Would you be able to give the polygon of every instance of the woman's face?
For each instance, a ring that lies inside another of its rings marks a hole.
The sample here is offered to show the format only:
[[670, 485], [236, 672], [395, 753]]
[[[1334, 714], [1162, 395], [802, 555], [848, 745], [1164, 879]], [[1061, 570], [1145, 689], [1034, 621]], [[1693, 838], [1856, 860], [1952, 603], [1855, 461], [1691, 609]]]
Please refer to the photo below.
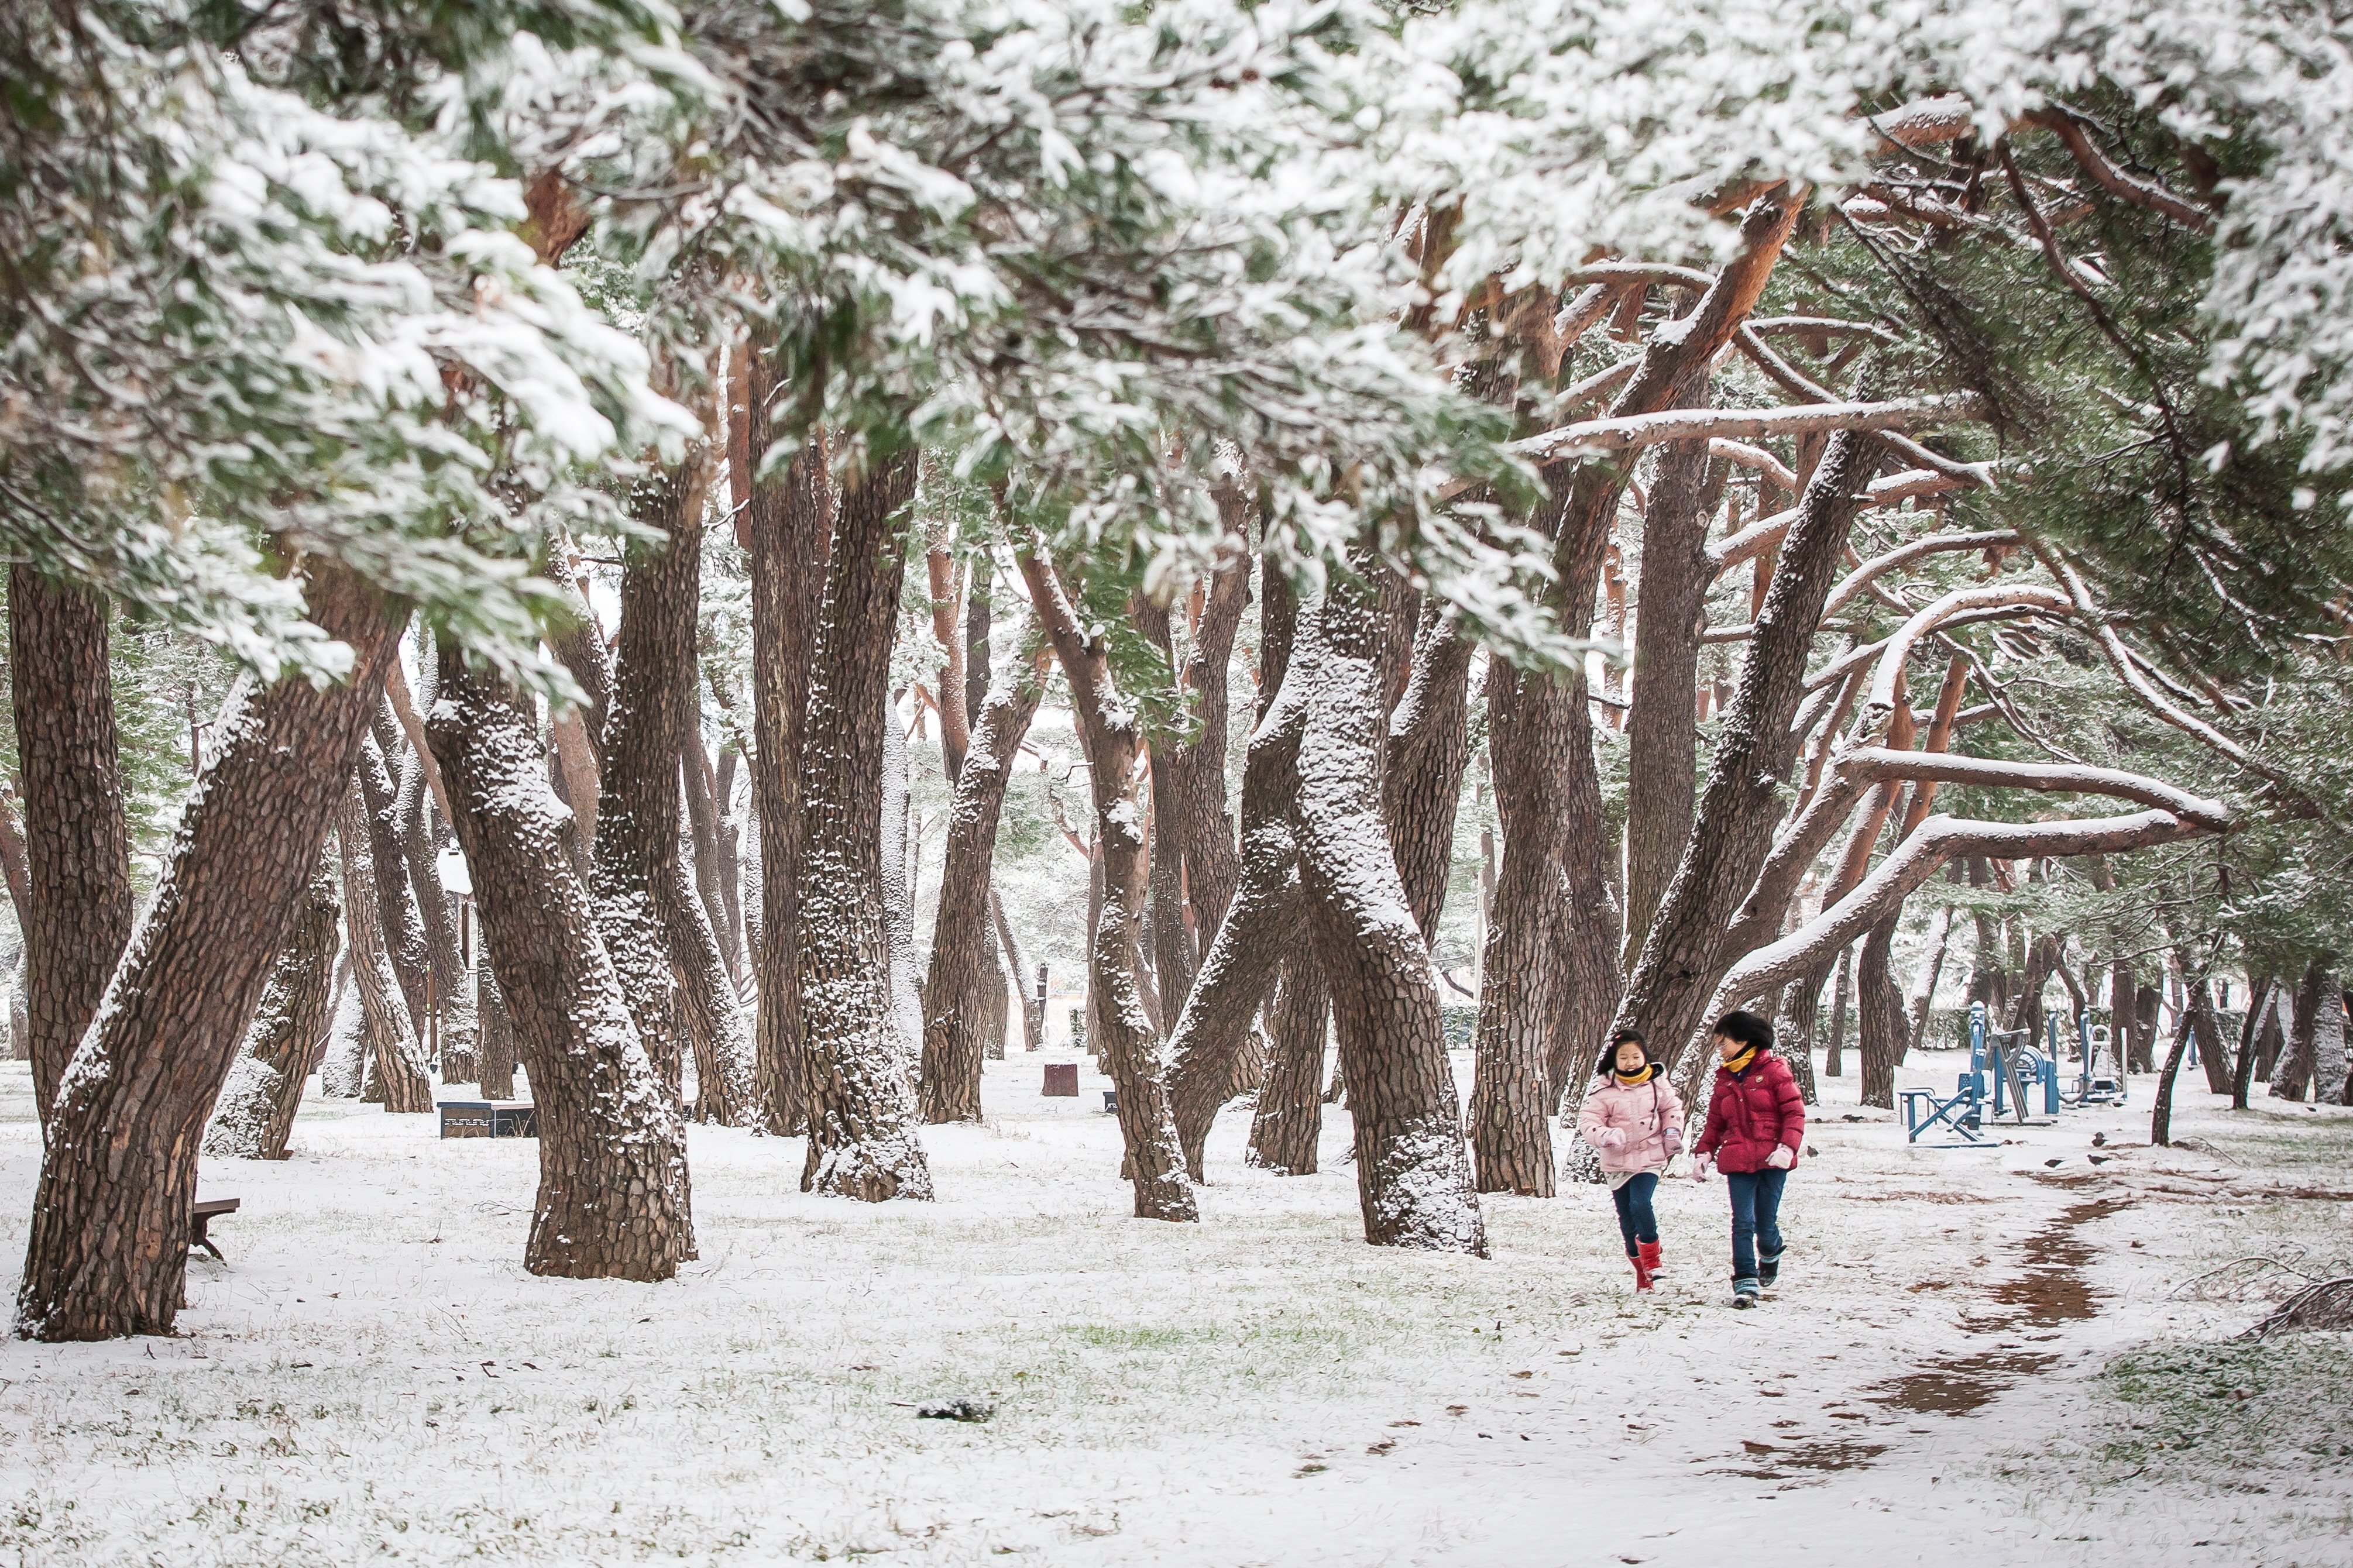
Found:
[[1639, 1073], [1646, 1064], [1646, 1058], [1642, 1046], [1637, 1042], [1628, 1041], [1620, 1043], [1615, 1051], [1615, 1065], [1618, 1071], [1627, 1074]]

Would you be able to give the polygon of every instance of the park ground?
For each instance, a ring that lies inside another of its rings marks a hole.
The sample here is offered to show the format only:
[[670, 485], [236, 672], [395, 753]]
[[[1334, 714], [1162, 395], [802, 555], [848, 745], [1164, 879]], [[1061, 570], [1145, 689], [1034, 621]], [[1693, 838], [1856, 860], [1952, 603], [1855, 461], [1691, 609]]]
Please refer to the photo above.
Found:
[[[307, 1101], [286, 1163], [206, 1162], [202, 1194], [244, 1201], [216, 1233], [228, 1261], [195, 1258], [176, 1337], [90, 1345], [0, 1344], [0, 1563], [56, 1564], [1001, 1563], [1361, 1568], [2076, 1563], [2353, 1564], [2353, 1335], [2236, 1338], [2292, 1280], [2243, 1257], [2353, 1273], [2353, 1110], [2258, 1101], [2242, 1114], [2185, 1081], [2170, 1150], [2146, 1147], [2152, 1079], [2135, 1079], [2131, 1104], [2008, 1131], [1988, 1150], [1912, 1150], [1889, 1115], [1856, 1110], [1854, 1078], [1828, 1079], [1785, 1209], [1788, 1271], [1762, 1310], [1729, 1310], [1723, 1184], [1670, 1181], [1662, 1199], [1669, 1280], [1638, 1301], [1600, 1189], [1487, 1201], [1488, 1261], [1364, 1247], [1342, 1111], [1328, 1117], [1320, 1176], [1279, 1179], [1240, 1165], [1246, 1109], [1220, 1119], [1198, 1226], [1134, 1221], [1095, 1079], [1079, 1100], [1040, 1099], [1037, 1056], [988, 1064], [987, 1125], [925, 1130], [940, 1201], [868, 1206], [799, 1193], [800, 1142], [698, 1128], [690, 1138], [701, 1259], [661, 1286], [533, 1279], [520, 1267], [536, 1169], [528, 1142], [437, 1141], [435, 1121], [340, 1101]], [[12, 1300], [40, 1147], [24, 1063], [0, 1065], [0, 1247]], [[920, 1402], [965, 1394], [995, 1403], [987, 1424], [917, 1418]], [[1902, 1083], [1951, 1083], [1957, 1058], [1915, 1052]]]

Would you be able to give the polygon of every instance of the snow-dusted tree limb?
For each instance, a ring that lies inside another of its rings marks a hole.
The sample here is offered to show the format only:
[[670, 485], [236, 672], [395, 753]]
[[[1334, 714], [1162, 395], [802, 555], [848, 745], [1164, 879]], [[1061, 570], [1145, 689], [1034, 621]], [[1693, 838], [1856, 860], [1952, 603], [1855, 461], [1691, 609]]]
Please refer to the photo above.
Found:
[[1757, 318], [1749, 323], [1750, 330], [1761, 336], [1783, 335], [1861, 336], [1890, 347], [1901, 341], [1894, 331], [1880, 324], [1825, 317], [1782, 316]]
[[1833, 616], [1867, 584], [1881, 576], [1934, 553], [1996, 548], [2020, 543], [2020, 536], [2012, 531], [2000, 530], [1957, 534], [1931, 535], [1893, 549], [1863, 562], [1835, 587], [1824, 608], [1825, 618]]
[[2145, 774], [2084, 764], [2048, 764], [1973, 757], [1940, 752], [1900, 752], [1863, 746], [1847, 753], [1834, 764], [1841, 776], [1863, 784], [1898, 780], [2104, 795], [2163, 810], [2213, 834], [2230, 831], [2234, 821], [2227, 806]]
[[[2154, 809], [2123, 816], [2024, 824], [1972, 821], [1935, 815], [1850, 893], [1797, 931], [1755, 952], [1736, 963], [1718, 984], [1705, 1016], [1713, 1016], [1737, 1000], [1765, 994], [1862, 935], [1954, 857], [1975, 855], [2008, 859], [2124, 852], [2203, 835], [2214, 829], [2164, 810]], [[2226, 808], [2211, 801], [2201, 815], [2229, 819]]]
[[1866, 117], [1866, 121], [1879, 138], [1873, 150], [1883, 154], [1904, 149], [1946, 143], [1969, 134], [1974, 124], [1975, 108], [1967, 97], [1956, 91], [1916, 100], [1882, 114]]
[[2003, 608], [2036, 609], [2064, 616], [2073, 608], [2067, 595], [2051, 587], [2021, 584], [1991, 585], [1953, 590], [1919, 610], [1903, 626], [1877, 646], [1881, 652], [1855, 727], [1857, 734], [1878, 735], [1899, 701], [1895, 687], [1912, 647], [1919, 639], [1957, 616], [1968, 612]]
[[1564, 281], [1567, 285], [1602, 284], [1620, 289], [1636, 285], [1663, 285], [1704, 292], [1717, 280], [1713, 275], [1700, 269], [1666, 264], [1620, 262], [1597, 262], [1570, 272]]
[[[1735, 339], [1743, 353], [1770, 378], [1794, 396], [1820, 405], [1837, 401], [1836, 395], [1803, 374], [1763, 341], [1752, 328], [1744, 325]], [[1892, 430], [1884, 434], [1885, 444], [1894, 454], [1913, 464], [1973, 488], [1993, 486], [1991, 463], [1961, 463], [1936, 452]]]
[[2255, 757], [2236, 742], [2173, 702], [2153, 686], [2140, 670], [2136, 655], [2124, 642], [2093, 598], [2086, 584], [2070, 563], [2053, 550], [2038, 542], [2031, 544], [2046, 569], [2065, 587], [2073, 607], [2098, 642], [2113, 668], [2129, 690], [2159, 719], [2196, 738], [2228, 759], [2287, 789], [2295, 788], [2282, 772]]
[[1724, 437], [1715, 437], [1709, 440], [1709, 451], [1712, 456], [1759, 471], [1771, 479], [1784, 489], [1795, 494], [1799, 487], [1794, 470], [1771, 453], [1755, 446]]
[[[1794, 508], [1762, 518], [1727, 537], [1709, 552], [1716, 574], [1756, 557], [1781, 542], [1798, 512]], [[1926, 468], [1911, 468], [1873, 480], [1867, 488], [1865, 505], [1873, 509], [1900, 504], [1903, 500], [1940, 493], [1966, 486], [1971, 482]]]
[[2215, 218], [2209, 210], [2152, 181], [2141, 179], [2118, 169], [2091, 140], [2080, 117], [2065, 108], [2052, 107], [2028, 112], [2021, 121], [2056, 132], [2079, 165], [2097, 184], [2120, 199], [2159, 213], [2203, 235], [2212, 232]]
[[389, 669], [385, 693], [400, 727], [411, 743], [423, 768], [425, 779], [445, 822], [454, 820], [440, 768], [427, 743], [422, 718], [412, 699], [399, 661], [396, 658]]
[[1557, 461], [1580, 456], [1598, 455], [1703, 437], [1762, 437], [1814, 434], [1843, 429], [1885, 431], [1981, 416], [1984, 403], [1975, 393], [1958, 393], [1875, 402], [1832, 401], [1766, 410], [1677, 409], [1628, 417], [1581, 422], [1512, 443], [1508, 450], [1541, 461]]

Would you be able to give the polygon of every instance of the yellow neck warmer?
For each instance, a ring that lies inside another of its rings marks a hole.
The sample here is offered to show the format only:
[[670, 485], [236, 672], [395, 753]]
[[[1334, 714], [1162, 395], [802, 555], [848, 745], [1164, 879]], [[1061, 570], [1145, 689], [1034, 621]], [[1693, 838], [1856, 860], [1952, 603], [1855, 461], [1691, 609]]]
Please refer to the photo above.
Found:
[[1613, 1068], [1612, 1075], [1616, 1081], [1621, 1085], [1630, 1087], [1648, 1081], [1656, 1075], [1658, 1068], [1656, 1063], [1646, 1063], [1641, 1070], [1631, 1075]]
[[1754, 1063], [1758, 1054], [1757, 1047], [1752, 1045], [1736, 1057], [1723, 1062], [1725, 1070], [1737, 1075]]

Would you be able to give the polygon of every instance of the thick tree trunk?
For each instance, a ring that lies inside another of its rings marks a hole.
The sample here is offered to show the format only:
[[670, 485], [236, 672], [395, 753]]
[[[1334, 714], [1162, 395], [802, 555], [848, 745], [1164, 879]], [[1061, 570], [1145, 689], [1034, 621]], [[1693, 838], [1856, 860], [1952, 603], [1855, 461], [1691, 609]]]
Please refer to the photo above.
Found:
[[1114, 1083], [1134, 1215], [1182, 1223], [1198, 1220], [1197, 1202], [1169, 1100], [1163, 1052], [1138, 984], [1133, 959], [1147, 875], [1134, 776], [1143, 743], [1134, 706], [1121, 702], [1112, 682], [1106, 643], [1086, 631], [1059, 575], [1032, 542], [1015, 550], [1033, 603], [1070, 686], [1087, 753], [1096, 822], [1094, 839], [1103, 859], [1103, 892], [1090, 947], [1091, 1026], [1101, 1037], [1089, 1040]]
[[1409, 907], [1426, 939], [1439, 927], [1449, 879], [1462, 776], [1469, 760], [1468, 691], [1472, 648], [1468, 639], [1459, 635], [1442, 606], [1426, 605], [1407, 689], [1391, 718], [1383, 772], [1384, 813]]
[[1294, 951], [1282, 960], [1282, 974], [1267, 1014], [1271, 1040], [1267, 1075], [1258, 1091], [1246, 1163], [1283, 1175], [1316, 1174], [1322, 1121], [1322, 1094], [1328, 1031], [1329, 1003], [1314, 954]]
[[219, 1098], [202, 1145], [206, 1155], [282, 1160], [315, 1048], [328, 1024], [330, 992], [338, 944], [339, 898], [322, 857], [310, 881], [291, 938], [280, 955], [239, 1057]]
[[1705, 441], [1671, 444], [1662, 450], [1643, 517], [1640, 612], [1626, 731], [1628, 742], [1626, 962], [1631, 964], [1683, 854], [1696, 786], [1696, 731], [1692, 719], [1706, 593], [1714, 573], [1705, 548], [1709, 524], [1723, 486], [1708, 484], [1709, 455]]
[[1754, 884], [1783, 811], [1798, 744], [1789, 724], [1800, 700], [1813, 634], [1864, 488], [1884, 448], [1875, 437], [1842, 431], [1831, 439], [1785, 541], [1765, 605], [1757, 614], [1748, 656], [1717, 742], [1685, 856], [1663, 900], [1619, 1009], [1618, 1022], [1644, 1027], [1661, 1053], [1675, 1058], [1692, 1039], [1716, 985], [1737, 955], [1725, 952], [1725, 931]]
[[1548, 677], [1525, 675], [1500, 660], [1491, 663], [1487, 686], [1491, 767], [1505, 839], [1484, 954], [1469, 1119], [1478, 1189], [1547, 1197], [1555, 1194], [1555, 1173], [1547, 1115], [1546, 1046], [1553, 1026], [1554, 935], [1561, 876], [1561, 845], [1568, 824], [1559, 788], [1567, 775], [1570, 693]]
[[133, 910], [109, 653], [110, 606], [101, 596], [53, 583], [20, 562], [9, 569], [12, 699], [24, 816], [24, 940], [25, 1053], [31, 1058], [37, 1111], [47, 1131], [65, 1069], [79, 1046], [132, 931]]
[[353, 977], [368, 1027], [372, 1084], [388, 1112], [410, 1114], [430, 1112], [435, 1105], [428, 1066], [383, 933], [379, 868], [370, 847], [370, 817], [360, 785], [354, 781], [342, 809], [336, 830], [343, 876], [345, 924], [351, 934]]
[[[835, 503], [821, 437], [815, 437], [793, 459], [781, 482], [754, 488], [747, 503], [754, 652], [751, 679], [757, 753], [752, 767], [761, 876], [756, 1056], [759, 1094], [765, 1128], [777, 1135], [801, 1131], [807, 1117], [796, 977], [803, 764], [815, 630], [821, 603]], [[750, 416], [754, 463], [770, 445], [767, 404], [782, 391], [764, 356], [752, 363]]]
[[[1303, 707], [1295, 697], [1286, 705], [1286, 721], [1271, 726], [1264, 721], [1284, 688], [1295, 630], [1295, 604], [1290, 585], [1271, 562], [1262, 561], [1258, 724], [1247, 748], [1240, 803], [1242, 841], [1239, 880], [1170, 1041], [1169, 1096], [1191, 1178], [1201, 1180], [1203, 1144], [1219, 1109], [1226, 1101], [1251, 1026], [1286, 960], [1313, 964], [1293, 938], [1301, 917], [1296, 842], [1291, 817]], [[1314, 1074], [1320, 1087], [1322, 1061], [1320, 1042]]]
[[1380, 770], [1386, 733], [1378, 665], [1380, 626], [1376, 606], [1361, 583], [1335, 583], [1300, 626], [1299, 670], [1305, 707], [1295, 810], [1302, 880], [1316, 957], [1330, 991], [1353, 1120], [1359, 1191], [1366, 1239], [1375, 1244], [1486, 1255], [1483, 1223], [1473, 1185], [1426, 945], [1412, 921], [1381, 814]]
[[439, 879], [436, 838], [429, 821], [427, 756], [411, 745], [402, 754], [394, 805], [401, 854], [417, 906], [433, 984], [433, 1000], [438, 1015], [444, 1082], [470, 1082], [476, 1076], [475, 1058], [479, 1032], [478, 1014], [463, 963], [448, 891]]
[[368, 1025], [356, 984], [347, 984], [342, 987], [335, 1001], [320, 1072], [322, 1097], [356, 1100], [363, 1092], [369, 1048]]
[[2314, 1078], [2317, 1026], [2333, 957], [2323, 953], [2311, 959], [2297, 990], [2289, 1042], [2275, 1068], [2269, 1088], [2270, 1096], [2301, 1103], [2306, 1098]]
[[[1001, 811], [1015, 757], [1043, 697], [1042, 680], [1033, 672], [987, 701], [963, 758], [951, 810], [928, 975], [924, 990], [921, 1100], [925, 1121], [980, 1121], [982, 1058], [990, 1018], [991, 976], [1001, 973], [992, 921], [992, 869]], [[1000, 1055], [1004, 1021], [1001, 993], [994, 1014]]]
[[2344, 1105], [2347, 1082], [2347, 1023], [2343, 989], [2333, 967], [2323, 981], [2318, 1000], [2319, 1009], [2314, 1029], [2312, 1100], [2315, 1104]]
[[675, 1096], [667, 1091], [638, 1037], [600, 931], [596, 910], [565, 847], [564, 814], [547, 783], [527, 700], [490, 671], [466, 667], [456, 646], [441, 643], [439, 699], [428, 719], [427, 732], [456, 805], [455, 829], [474, 877], [489, 964], [533, 1091], [540, 1162], [539, 1186], [524, 1262], [532, 1274], [582, 1279], [666, 1279], [694, 1252], [683, 1125]]
[[[1240, 873], [1234, 816], [1229, 805], [1226, 775], [1229, 716], [1229, 668], [1242, 615], [1250, 601], [1246, 554], [1209, 578], [1179, 688], [1193, 700], [1199, 732], [1176, 752], [1178, 815], [1181, 818], [1187, 896], [1195, 919], [1196, 952], [1204, 962], [1237, 890]], [[1228, 492], [1218, 498], [1230, 534], [1239, 546], [1245, 510], [1240, 496]]]
[[1894, 1075], [1908, 1045], [1909, 1030], [1901, 992], [1892, 975], [1892, 942], [1897, 922], [1888, 918], [1872, 928], [1862, 945], [1855, 973], [1859, 1009], [1859, 1054], [1861, 1060], [1861, 1104], [1892, 1110], [1894, 1103]]
[[515, 1099], [514, 1069], [516, 1063], [516, 1049], [512, 1022], [496, 981], [492, 965], [485, 963], [478, 973], [480, 1034], [478, 1058], [480, 1089], [485, 1100], [502, 1100]]
[[17, 1332], [47, 1341], [86, 1340], [170, 1331], [182, 1296], [199, 1139], [294, 920], [338, 800], [346, 787], [402, 624], [371, 590], [336, 565], [315, 565], [306, 590], [311, 620], [354, 652], [347, 683], [321, 688], [291, 676], [254, 695], [218, 724], [215, 751], [180, 829], [172, 862], [60, 1083], [34, 1209], [18, 1304]]
[[690, 723], [680, 763], [686, 821], [691, 844], [691, 877], [694, 894], [732, 979], [733, 962], [728, 952], [732, 931], [728, 900], [722, 888], [723, 857], [716, 795], [716, 780], [696, 723]]
[[[1148, 740], [1150, 805], [1148, 895], [1151, 958], [1160, 1006], [1155, 1010], [1157, 1020], [1173, 1024], [1193, 988], [1199, 953], [1187, 925], [1185, 889], [1187, 816], [1177, 741], [1163, 732]], [[1168, 611], [1139, 596], [1132, 607], [1134, 622], [1158, 651], [1163, 661], [1174, 664]]]
[[919, 1047], [902, 1038], [892, 983], [892, 952], [884, 894], [882, 803], [887, 682], [904, 563], [892, 521], [913, 493], [916, 456], [904, 451], [885, 459], [847, 489], [833, 539], [807, 711], [794, 941], [804, 1094], [810, 1136], [801, 1187], [869, 1201], [932, 1196], [931, 1177], [918, 1134], [914, 1088], [903, 1062]]

